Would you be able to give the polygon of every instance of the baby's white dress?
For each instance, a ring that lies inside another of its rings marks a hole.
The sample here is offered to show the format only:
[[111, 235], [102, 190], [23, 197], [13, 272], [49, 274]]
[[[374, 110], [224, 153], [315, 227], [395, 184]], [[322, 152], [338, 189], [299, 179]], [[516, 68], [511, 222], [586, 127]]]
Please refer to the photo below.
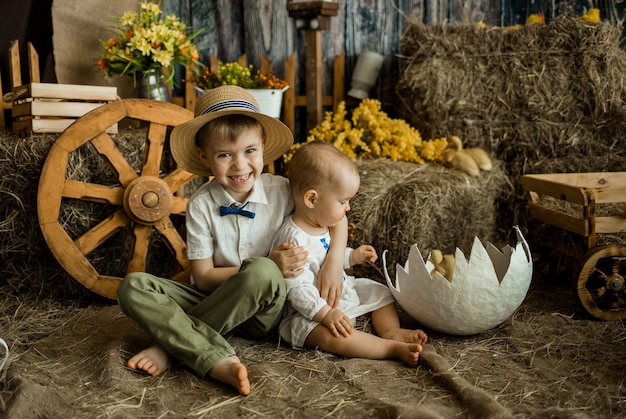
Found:
[[[311, 319], [328, 303], [322, 299], [316, 286], [316, 281], [319, 270], [325, 259], [330, 243], [330, 235], [327, 230], [325, 234], [318, 236], [312, 236], [306, 233], [299, 227], [293, 223], [291, 216], [286, 219], [278, 232], [271, 247], [271, 249], [282, 243], [290, 243], [296, 246], [302, 246], [309, 252], [308, 262], [304, 267], [304, 272], [296, 278], [285, 278], [287, 286], [288, 300], [286, 313], [279, 327], [280, 336], [296, 348], [303, 347], [306, 338], [313, 329], [319, 324]], [[344, 273], [344, 282], [342, 298], [337, 308], [354, 321], [357, 317], [383, 307], [395, 301], [387, 286], [367, 278], [355, 278]], [[345, 255], [344, 267], [348, 268], [349, 255], [352, 249], [348, 248]]]

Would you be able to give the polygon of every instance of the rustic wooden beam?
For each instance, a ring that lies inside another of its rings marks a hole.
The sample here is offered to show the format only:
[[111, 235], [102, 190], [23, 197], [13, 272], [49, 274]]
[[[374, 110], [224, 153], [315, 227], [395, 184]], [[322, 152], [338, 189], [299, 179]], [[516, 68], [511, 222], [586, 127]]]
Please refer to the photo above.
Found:
[[321, 42], [321, 31], [315, 30], [306, 30], [306, 85], [307, 109], [307, 131], [309, 131], [322, 121], [323, 114], [322, 111], [322, 65]]
[[40, 83], [40, 78], [39, 57], [37, 52], [32, 43], [28, 41], [27, 47], [28, 45], [28, 57], [29, 69], [30, 83]]
[[338, 3], [325, 1], [313, 1], [309, 2], [291, 2], [286, 5], [290, 17], [296, 19], [296, 28], [305, 30], [305, 41], [306, 59], [305, 63], [306, 77], [307, 130], [311, 130], [323, 120], [322, 103], [324, 99], [322, 89], [323, 62], [322, 57], [322, 43], [321, 30], [330, 29], [330, 18], [337, 15], [338, 9]]
[[21, 69], [19, 49], [19, 42], [16, 38], [11, 44], [9, 48], [10, 73], [11, 85], [12, 90], [17, 87], [22, 85], [21, 73]]
[[197, 93], [195, 87], [196, 83], [193, 83], [192, 81], [194, 77], [193, 71], [189, 65], [185, 69], [185, 103], [184, 107], [189, 110], [194, 111], [197, 100]]
[[272, 66], [272, 62], [267, 56], [263, 55], [261, 57], [261, 63], [259, 68], [260, 72], [264, 74], [268, 74], [273, 72]]
[[296, 69], [296, 53], [294, 52], [289, 56], [285, 62], [285, 79], [290, 87], [284, 94], [284, 103], [283, 116], [285, 125], [290, 128], [292, 132], [295, 132], [295, 107], [297, 106], [296, 99], [296, 79], [295, 75]]
[[332, 110], [335, 111], [340, 102], [345, 100], [344, 92], [345, 92], [344, 80], [345, 76], [345, 51], [337, 56], [333, 64], [333, 85], [332, 106]]
[[287, 8], [290, 17], [296, 19], [296, 27], [299, 29], [324, 30], [330, 29], [330, 18], [337, 15], [338, 11], [338, 3], [325, 1], [314, 1], [312, 2], [306, 2], [288, 3]]

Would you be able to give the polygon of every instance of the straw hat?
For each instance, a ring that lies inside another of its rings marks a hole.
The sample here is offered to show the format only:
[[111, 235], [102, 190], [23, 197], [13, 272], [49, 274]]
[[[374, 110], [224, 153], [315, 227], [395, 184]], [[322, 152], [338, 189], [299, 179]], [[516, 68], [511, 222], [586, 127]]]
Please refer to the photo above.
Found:
[[258, 121], [262, 126], [265, 133], [265, 139], [263, 151], [265, 164], [271, 163], [285, 153], [293, 143], [293, 135], [290, 129], [276, 118], [260, 113], [258, 101], [248, 92], [239, 86], [228, 85], [207, 90], [198, 100], [196, 104], [193, 119], [177, 126], [171, 131], [170, 146], [173, 157], [180, 167], [192, 173], [207, 177], [211, 175], [211, 170], [200, 161], [197, 151], [196, 142], [196, 134], [207, 123], [219, 117], [230, 115], [247, 115]]

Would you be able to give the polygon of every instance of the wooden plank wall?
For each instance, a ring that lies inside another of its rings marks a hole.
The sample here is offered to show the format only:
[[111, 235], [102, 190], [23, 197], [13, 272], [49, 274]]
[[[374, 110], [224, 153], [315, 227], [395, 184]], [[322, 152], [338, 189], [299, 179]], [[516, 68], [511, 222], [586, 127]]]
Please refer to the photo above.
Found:
[[[212, 54], [224, 61], [234, 61], [245, 52], [249, 63], [257, 67], [263, 55], [269, 58], [277, 75], [284, 76], [284, 63], [291, 54], [297, 53], [297, 79], [295, 88], [298, 95], [304, 95], [305, 32], [295, 28], [295, 22], [288, 14], [286, 0], [163, 0], [163, 8], [168, 13], [174, 13], [193, 28], [205, 28], [204, 32], [195, 41], [201, 52], [203, 62], [208, 63]], [[323, 94], [332, 95], [332, 68], [335, 57], [345, 52], [346, 62], [346, 89], [349, 89], [351, 73], [360, 52], [364, 50], [379, 52], [385, 58], [378, 84], [370, 95], [386, 103], [393, 103], [393, 85], [400, 72], [400, 62], [397, 56], [399, 40], [408, 18], [435, 22], [442, 21], [448, 17], [448, 7], [435, 7], [439, 4], [433, 0], [339, 0], [338, 14], [331, 19], [331, 28], [322, 32], [324, 71]], [[469, 19], [471, 14], [465, 13], [461, 19]]]
[[[211, 53], [224, 61], [234, 61], [245, 52], [250, 63], [258, 67], [262, 55], [269, 57], [278, 75], [283, 76], [284, 61], [295, 51], [298, 55], [298, 68], [304, 68], [304, 31], [296, 29], [294, 20], [288, 16], [287, 0], [164, 0], [165, 12], [176, 14], [194, 28], [206, 28], [196, 43], [201, 51], [203, 61], [208, 63]], [[332, 66], [335, 56], [346, 52], [346, 76], [348, 83], [359, 52], [363, 50], [376, 51], [385, 57], [384, 68], [374, 96], [384, 99], [386, 95], [383, 86], [398, 75], [397, 49], [399, 39], [408, 18], [425, 19], [429, 21], [440, 21], [447, 16], [447, 9], [435, 8], [428, 4], [432, 0], [339, 0], [338, 16], [332, 18], [330, 30], [323, 31], [323, 53], [325, 74], [330, 75], [325, 79], [324, 92], [330, 95]], [[299, 84], [304, 84], [304, 74], [299, 74]], [[431, 12], [426, 18], [426, 10]]]
[[[523, 0], [338, 0], [338, 14], [331, 19], [331, 29], [323, 31], [324, 95], [332, 94], [332, 65], [335, 57], [345, 51], [346, 89], [350, 86], [351, 73], [360, 52], [366, 50], [378, 52], [384, 56], [383, 69], [371, 96], [381, 100], [383, 107], [392, 107], [394, 101], [393, 88], [402, 68], [403, 58], [397, 56], [401, 36], [408, 19], [416, 19], [428, 23], [454, 22], [463, 23], [484, 22], [488, 24], [505, 26], [524, 22], [527, 15], [541, 10], [549, 18], [563, 12], [572, 12], [580, 15], [591, 3], [587, 0], [567, 0], [556, 3], [552, 0], [541, 0], [530, 2]], [[270, 59], [277, 75], [284, 76], [284, 63], [292, 53], [296, 52], [298, 74], [296, 94], [304, 95], [305, 32], [295, 28], [295, 21], [288, 15], [287, 0], [163, 0], [164, 11], [175, 14], [194, 28], [204, 27], [205, 31], [196, 40], [204, 62], [208, 64], [211, 53], [224, 61], [234, 61], [245, 53], [250, 64], [258, 68], [263, 54]], [[601, 0], [614, 6], [617, 0]]]
[[602, 19], [623, 27], [626, 4], [623, 0], [568, 0], [559, 2], [543, 0], [529, 2], [517, 0], [502, 0], [502, 20], [507, 25], [518, 23], [523, 23], [528, 15], [541, 12], [549, 21], [559, 15], [565, 14], [575, 16], [580, 16], [587, 12], [589, 8], [594, 7], [600, 9]]

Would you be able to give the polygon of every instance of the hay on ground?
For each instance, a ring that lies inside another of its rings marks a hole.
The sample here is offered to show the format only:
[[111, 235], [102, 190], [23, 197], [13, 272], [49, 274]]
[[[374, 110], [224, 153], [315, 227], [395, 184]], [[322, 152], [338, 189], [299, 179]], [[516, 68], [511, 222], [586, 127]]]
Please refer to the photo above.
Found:
[[[398, 362], [343, 358], [313, 350], [296, 351], [275, 340], [253, 341], [233, 336], [228, 338], [238, 355], [248, 367], [253, 393], [247, 397], [238, 396], [230, 387], [199, 377], [176, 361], [165, 375], [155, 377], [129, 370], [124, 364], [130, 356], [151, 343], [151, 339], [116, 307], [95, 305], [80, 309], [50, 301], [32, 305], [13, 299], [0, 299], [0, 331], [12, 350], [8, 364], [0, 374], [0, 411], [13, 418], [50, 417], [60, 412], [75, 417], [209, 417], [260, 416], [316, 418], [324, 416], [354, 417], [622, 417], [625, 413], [626, 388], [623, 384], [623, 354], [626, 342], [626, 330], [621, 322], [599, 322], [582, 317], [570, 289], [553, 281], [539, 278], [532, 286], [527, 299], [517, 313], [502, 326], [476, 336], [458, 337], [431, 332], [419, 368], [409, 368]], [[409, 328], [418, 326], [410, 319], [402, 317], [402, 324]]]

